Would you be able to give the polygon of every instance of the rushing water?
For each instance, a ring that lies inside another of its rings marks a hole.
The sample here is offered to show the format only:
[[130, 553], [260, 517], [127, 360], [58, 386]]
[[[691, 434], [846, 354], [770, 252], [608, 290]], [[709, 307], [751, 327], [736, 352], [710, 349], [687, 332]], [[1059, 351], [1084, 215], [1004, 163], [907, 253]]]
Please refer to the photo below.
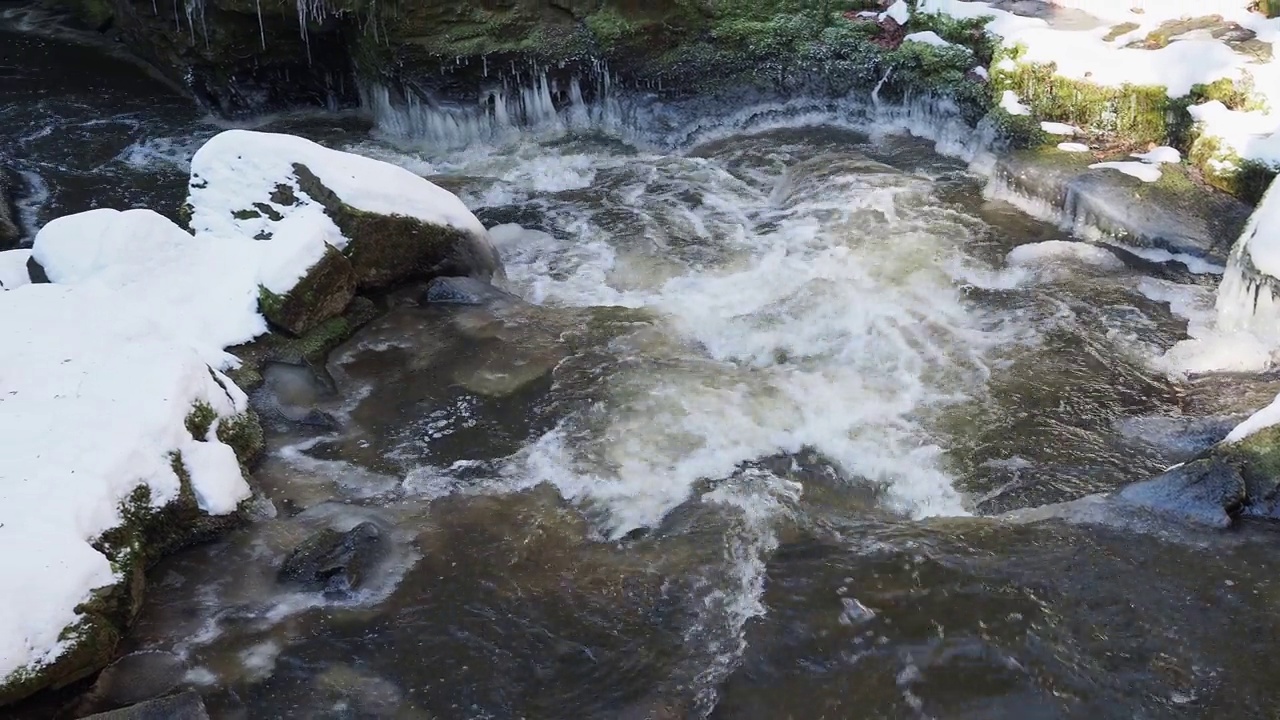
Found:
[[[1260, 526], [1222, 535], [1099, 500], [1054, 506], [1152, 475], [1222, 437], [1240, 407], [1217, 381], [1175, 382], [1160, 371], [1162, 355], [1211, 304], [1215, 280], [1085, 245], [982, 195], [982, 180], [920, 140], [822, 125], [756, 128], [670, 151], [591, 132], [507, 138], [447, 151], [370, 133], [356, 118], [311, 117], [264, 120], [263, 125], [404, 165], [456, 191], [491, 228], [507, 263], [506, 296], [473, 308], [418, 304], [415, 288], [389, 298], [390, 310], [316, 368], [273, 366], [255, 400], [268, 425], [271, 453], [255, 476], [264, 498], [262, 518], [220, 542], [181, 553], [154, 569], [145, 609], [121, 653], [134, 653], [79, 711], [105, 708], [143, 687], [198, 688], [215, 717], [450, 718], [1133, 718], [1267, 716], [1276, 701], [1279, 584], [1272, 531]], [[34, 36], [1, 35], [43, 59], [17, 69], [30, 84], [3, 96], [11, 156], [40, 179], [35, 218], [106, 205], [176, 208], [190, 152], [218, 128], [135, 74], [107, 97], [82, 84], [40, 85], [67, 57]], [[279, 562], [310, 532], [368, 521], [382, 529], [381, 550], [353, 594], [307, 593], [277, 581]], [[338, 427], [300, 422], [319, 411]]]

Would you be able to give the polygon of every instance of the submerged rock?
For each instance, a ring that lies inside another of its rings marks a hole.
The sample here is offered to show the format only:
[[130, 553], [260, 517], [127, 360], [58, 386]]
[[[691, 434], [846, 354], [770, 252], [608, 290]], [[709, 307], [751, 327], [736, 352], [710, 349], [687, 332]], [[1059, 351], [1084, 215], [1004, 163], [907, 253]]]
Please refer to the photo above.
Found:
[[372, 522], [363, 522], [345, 532], [327, 528], [312, 535], [290, 553], [281, 566], [279, 576], [282, 581], [298, 583], [308, 589], [340, 594], [358, 590], [369, 577], [374, 566], [385, 553], [382, 532]]
[[82, 707], [93, 708], [117, 708], [132, 705], [163, 696], [178, 687], [183, 681], [188, 669], [183, 659], [173, 653], [162, 651], [142, 651], [125, 655], [108, 666], [99, 676]]
[[485, 305], [496, 303], [524, 302], [519, 298], [475, 277], [436, 277], [428, 285], [420, 300], [421, 304]]
[[193, 690], [167, 697], [149, 701], [121, 709], [88, 716], [83, 720], [210, 720], [201, 696]]

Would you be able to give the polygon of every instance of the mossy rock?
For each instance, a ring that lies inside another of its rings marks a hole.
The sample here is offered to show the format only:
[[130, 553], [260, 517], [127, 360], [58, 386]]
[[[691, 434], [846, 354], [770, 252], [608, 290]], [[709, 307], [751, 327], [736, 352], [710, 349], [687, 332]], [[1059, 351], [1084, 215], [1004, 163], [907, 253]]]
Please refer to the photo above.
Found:
[[263, 335], [246, 344], [229, 348], [229, 352], [242, 360], [242, 366], [228, 372], [232, 380], [245, 391], [254, 390], [262, 384], [261, 368], [272, 362], [300, 365], [322, 365], [329, 352], [348, 339], [358, 330], [379, 314], [379, 306], [367, 298], [358, 295], [341, 315], [328, 319], [303, 335], [296, 337], [274, 332]]
[[[75, 610], [80, 619], [60, 634], [67, 648], [54, 662], [34, 670], [21, 669], [0, 684], [0, 707], [19, 701], [45, 689], [61, 689], [98, 672], [113, 660], [116, 648], [141, 609], [146, 589], [146, 571], [161, 559], [182, 548], [214, 539], [243, 522], [241, 513], [213, 517], [201, 510], [180, 452], [170, 455], [171, 466], [179, 480], [179, 495], [161, 508], [153, 507], [150, 488], [141, 484], [120, 504], [121, 525], [106, 532], [92, 544], [107, 557], [120, 580], [116, 584], [100, 588]], [[262, 451], [262, 430], [255, 415], [250, 412], [220, 419], [210, 406], [197, 402], [185, 423], [196, 439], [206, 439], [214, 421], [218, 421], [217, 437], [232, 447], [245, 473]]]
[[301, 336], [328, 320], [341, 314], [355, 296], [356, 276], [352, 263], [346, 256], [331, 246], [326, 246], [325, 253], [317, 263], [307, 270], [303, 278], [290, 290], [282, 295], [273, 293], [264, 287], [259, 290], [259, 310], [272, 325], [294, 336]]
[[1275, 498], [1280, 491], [1280, 426], [1273, 426], [1264, 429], [1238, 442], [1220, 444], [1210, 451], [1212, 455], [1235, 467], [1245, 481], [1249, 503], [1261, 502]]
[[349, 242], [345, 252], [354, 271], [356, 283], [361, 290], [378, 290], [412, 281], [425, 280], [440, 276], [469, 276], [487, 280], [502, 272], [501, 261], [486, 234], [482, 236], [445, 225], [438, 225], [408, 216], [372, 213], [347, 205], [305, 165], [296, 162], [292, 167], [300, 189], [321, 205]]

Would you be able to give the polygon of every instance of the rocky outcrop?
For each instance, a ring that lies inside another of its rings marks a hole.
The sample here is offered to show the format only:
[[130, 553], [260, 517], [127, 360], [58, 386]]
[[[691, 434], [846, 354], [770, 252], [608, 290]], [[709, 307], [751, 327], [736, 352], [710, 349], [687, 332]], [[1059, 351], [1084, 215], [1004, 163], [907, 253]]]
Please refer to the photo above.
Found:
[[318, 262], [309, 268], [303, 278], [288, 291], [278, 294], [264, 287], [260, 290], [259, 309], [270, 323], [293, 336], [303, 336], [324, 322], [341, 314], [354, 298], [356, 290], [356, 275], [350, 259], [331, 246], [327, 246]]

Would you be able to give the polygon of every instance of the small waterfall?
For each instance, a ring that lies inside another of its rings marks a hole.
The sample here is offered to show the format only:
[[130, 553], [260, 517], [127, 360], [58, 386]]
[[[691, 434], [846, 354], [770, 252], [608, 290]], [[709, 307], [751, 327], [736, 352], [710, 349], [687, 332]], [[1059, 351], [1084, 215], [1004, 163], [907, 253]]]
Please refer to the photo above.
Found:
[[[532, 73], [492, 74], [486, 57], [483, 72], [485, 79], [495, 75], [491, 85], [480, 93], [479, 101], [473, 105], [439, 102], [412, 90], [401, 94], [384, 85], [368, 84], [361, 89], [362, 102], [369, 110], [379, 131], [387, 136], [425, 143], [435, 147], [453, 149], [477, 143], [487, 143], [522, 130], [544, 133], [557, 133], [572, 129], [617, 127], [620, 111], [616, 98], [612, 97], [612, 79], [607, 64], [594, 62], [585, 75], [573, 74], [567, 78], [555, 77], [545, 68], [535, 68]], [[589, 100], [583, 90], [584, 83], [595, 90], [595, 96]]]
[[1249, 331], [1261, 337], [1274, 340], [1280, 346], [1280, 178], [1272, 184], [1248, 222], [1232, 250], [1223, 279], [1219, 287], [1216, 306], [1218, 328], [1223, 331]]

